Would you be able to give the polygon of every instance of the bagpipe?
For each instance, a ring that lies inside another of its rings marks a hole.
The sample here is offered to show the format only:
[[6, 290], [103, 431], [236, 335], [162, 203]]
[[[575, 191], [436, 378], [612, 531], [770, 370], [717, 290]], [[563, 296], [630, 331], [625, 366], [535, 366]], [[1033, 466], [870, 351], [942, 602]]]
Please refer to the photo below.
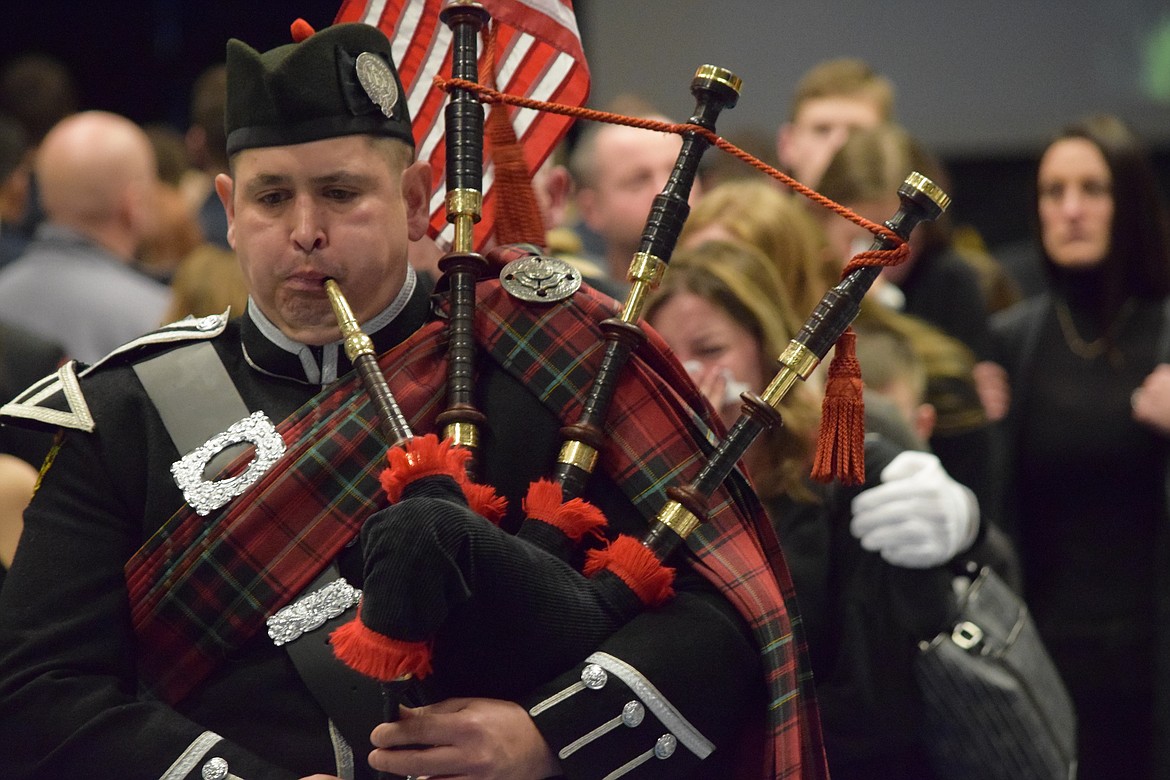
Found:
[[[719, 113], [737, 102], [742, 82], [732, 72], [707, 64], [698, 69], [690, 85], [696, 107], [681, 131], [683, 144], [667, 184], [656, 197], [628, 272], [631, 288], [619, 314], [599, 323], [605, 349], [576, 421], [560, 429], [563, 441], [551, 477], [532, 482], [523, 503], [526, 518], [515, 535], [499, 529], [500, 501], [491, 488], [475, 481], [483, 414], [473, 405], [476, 285], [491, 265], [471, 247], [481, 201], [484, 110], [472, 87], [477, 81], [477, 39], [489, 16], [474, 2], [453, 2], [440, 13], [454, 38], [451, 97], [446, 109], [447, 213], [455, 228], [453, 244], [440, 263], [447, 284], [448, 348], [447, 408], [438, 418], [444, 437], [414, 435], [377, 366], [374, 353], [335, 282], [325, 283], [350, 356], [377, 408], [381, 430], [389, 446], [382, 482], [391, 506], [373, 515], [362, 530], [365, 577], [358, 617], [332, 633], [333, 652], [350, 667], [391, 687], [431, 675], [448, 645], [434, 642], [453, 613], [487, 593], [493, 606], [513, 604], [519, 616], [497, 621], [501, 638], [519, 631], [536, 642], [493, 641], [481, 636], [460, 662], [494, 675], [502, 665], [516, 671], [515, 691], [522, 692], [582, 659], [633, 617], [672, 598], [678, 548], [708, 517], [708, 502], [758, 435], [781, 422], [778, 407], [797, 381], [805, 381], [847, 330], [881, 266], [894, 260], [917, 223], [939, 217], [950, 199], [927, 178], [913, 173], [899, 189], [900, 209], [882, 226], [869, 226], [878, 234], [870, 251], [859, 255], [813, 312], [779, 359], [780, 369], [762, 394], [744, 393], [741, 414], [691, 482], [666, 489], [667, 499], [641, 538], [609, 532], [605, 515], [582, 497], [603, 449], [605, 423], [623, 370], [647, 337], [638, 323], [646, 300], [664, 274], [689, 211], [688, 200], [704, 151], [724, 142], [713, 133]], [[832, 379], [849, 386], [849, 372], [830, 369], [829, 401], [840, 401]], [[849, 362], [848, 350], [839, 348], [833, 364]], [[568, 267], [538, 275], [572, 277]]]

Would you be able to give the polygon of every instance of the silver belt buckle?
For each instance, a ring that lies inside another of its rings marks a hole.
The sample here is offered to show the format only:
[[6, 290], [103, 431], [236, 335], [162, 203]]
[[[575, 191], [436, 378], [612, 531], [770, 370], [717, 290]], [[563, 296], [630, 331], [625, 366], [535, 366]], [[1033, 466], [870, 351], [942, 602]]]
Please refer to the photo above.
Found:
[[267, 619], [268, 633], [275, 645], [280, 646], [297, 639], [304, 634], [319, 628], [329, 620], [340, 615], [360, 601], [362, 592], [348, 583], [343, 577], [338, 579], [282, 608]]

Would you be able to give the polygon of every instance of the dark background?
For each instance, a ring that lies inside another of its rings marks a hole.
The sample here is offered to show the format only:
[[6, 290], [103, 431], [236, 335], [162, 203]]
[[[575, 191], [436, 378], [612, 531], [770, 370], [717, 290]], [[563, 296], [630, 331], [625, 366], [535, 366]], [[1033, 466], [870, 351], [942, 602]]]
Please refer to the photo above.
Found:
[[[593, 74], [592, 106], [600, 106], [624, 90], [644, 93], [669, 113], [683, 116], [694, 104], [686, 89], [695, 66], [707, 61], [734, 69], [745, 80], [741, 104], [720, 119], [720, 132], [752, 131], [770, 135], [783, 118], [796, 77], [821, 59], [850, 53], [865, 58], [897, 84], [898, 119], [945, 160], [952, 175], [953, 215], [976, 227], [992, 248], [1029, 237], [1029, 185], [1042, 141], [1062, 124], [1092, 109], [1114, 110], [1150, 140], [1160, 175], [1170, 191], [1170, 119], [1170, 102], [1153, 104], [1133, 95], [1138, 43], [1159, 13], [1170, 30], [1170, 10], [1154, 0], [1122, 0], [1103, 12], [1104, 4], [1082, 0], [1037, 8], [999, 0], [974, 5], [943, 0], [927, 5], [900, 0], [885, 3], [723, 0], [718, 13], [701, 0], [576, 0], [577, 16]], [[82, 106], [119, 112], [142, 123], [165, 122], [185, 130], [190, 84], [207, 65], [222, 61], [226, 40], [235, 36], [262, 50], [289, 40], [289, 24], [301, 16], [318, 29], [331, 23], [342, 0], [123, 0], [107, 4], [69, 0], [0, 0], [4, 8], [0, 30], [0, 65], [21, 53], [39, 51], [59, 57], [71, 68], [78, 83]], [[1052, 18], [1051, 35], [1035, 33]], [[1102, 27], [1116, 20], [1112, 33]]]
[[300, 16], [318, 29], [331, 23], [341, 0], [116, 0], [108, 3], [73, 0], [1, 0], [5, 10], [0, 16], [0, 64], [23, 53], [42, 52], [58, 57], [70, 67], [77, 82], [83, 109], [98, 108], [123, 114], [141, 123], [164, 121], [186, 129], [189, 91], [197, 75], [210, 64], [223, 61], [227, 38], [236, 37], [262, 50], [291, 40], [288, 26]]

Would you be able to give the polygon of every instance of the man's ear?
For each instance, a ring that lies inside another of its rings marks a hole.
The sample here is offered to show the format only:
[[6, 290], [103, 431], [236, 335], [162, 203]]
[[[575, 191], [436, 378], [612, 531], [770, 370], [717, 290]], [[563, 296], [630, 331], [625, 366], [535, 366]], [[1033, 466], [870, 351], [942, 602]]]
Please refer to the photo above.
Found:
[[786, 172], [790, 170], [789, 158], [791, 153], [791, 142], [793, 127], [791, 122], [783, 122], [778, 129], [776, 143], [777, 159], [780, 164], [780, 168]]
[[214, 183], [216, 192], [224, 208], [227, 218], [228, 225], [227, 238], [230, 246], [235, 249], [234, 228], [234, 204], [233, 200], [234, 182], [230, 175], [222, 173], [215, 176]]
[[572, 178], [567, 168], [562, 165], [556, 165], [551, 168], [544, 180], [543, 185], [547, 199], [546, 230], [561, 226], [570, 203], [573, 186]]
[[405, 169], [402, 174], [402, 193], [406, 208], [408, 235], [411, 241], [418, 241], [426, 235], [430, 219], [430, 200], [432, 176], [429, 162], [417, 161]]
[[207, 133], [203, 128], [197, 125], [191, 125], [184, 135], [184, 146], [190, 159], [201, 163], [206, 157], [205, 147], [207, 142]]
[[124, 187], [119, 202], [120, 220], [135, 237], [136, 241], [140, 242], [159, 228], [159, 205], [156, 191], [164, 185], [157, 181], [127, 183]]

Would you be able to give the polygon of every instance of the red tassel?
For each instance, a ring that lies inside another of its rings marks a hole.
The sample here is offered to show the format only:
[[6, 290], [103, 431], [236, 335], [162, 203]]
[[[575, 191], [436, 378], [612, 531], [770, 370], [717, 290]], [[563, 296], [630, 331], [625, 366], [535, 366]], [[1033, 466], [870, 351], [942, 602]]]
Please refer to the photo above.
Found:
[[492, 105], [485, 124], [491, 143], [491, 154], [495, 169], [494, 187], [498, 190], [495, 232], [497, 242], [501, 244], [528, 243], [543, 247], [545, 243], [545, 228], [532, 185], [532, 176], [512, 126], [508, 106]]
[[360, 607], [358, 617], [334, 630], [330, 639], [335, 656], [353, 670], [382, 682], [389, 682], [411, 675], [421, 679], [431, 672], [431, 648], [428, 642], [409, 642], [393, 639], [372, 630], [360, 621]]
[[649, 607], [655, 607], [664, 603], [674, 595], [673, 584], [675, 571], [661, 563], [651, 550], [629, 535], [620, 535], [612, 544], [603, 549], [588, 551], [584, 571], [588, 577], [602, 569], [608, 569], [616, 575]]
[[559, 483], [546, 479], [542, 479], [530, 484], [527, 494], [522, 505], [526, 518], [548, 524], [558, 529], [568, 538], [574, 542], [578, 542], [587, 534], [600, 538], [607, 521], [600, 509], [579, 497], [562, 503], [563, 492]]
[[499, 525], [507, 509], [507, 498], [498, 495], [492, 486], [475, 483], [467, 482], [462, 487], [470, 509], [494, 525]]
[[860, 365], [855, 354], [856, 335], [851, 328], [847, 328], [836, 343], [836, 351], [829, 368], [816, 451], [811, 476], [818, 481], [827, 482], [835, 477], [845, 484], [863, 484], [865, 479], [864, 448], [864, 404]]
[[440, 442], [434, 433], [407, 440], [403, 447], [391, 447], [387, 453], [388, 467], [380, 474], [380, 481], [390, 502], [397, 503], [405, 486], [422, 477], [440, 474], [450, 476], [466, 490], [466, 464], [471, 455], [470, 451], [454, 445], [449, 438]]
[[293, 41], [297, 43], [302, 42], [314, 34], [315, 30], [307, 21], [302, 18], [298, 18], [290, 25], [290, 31]]

